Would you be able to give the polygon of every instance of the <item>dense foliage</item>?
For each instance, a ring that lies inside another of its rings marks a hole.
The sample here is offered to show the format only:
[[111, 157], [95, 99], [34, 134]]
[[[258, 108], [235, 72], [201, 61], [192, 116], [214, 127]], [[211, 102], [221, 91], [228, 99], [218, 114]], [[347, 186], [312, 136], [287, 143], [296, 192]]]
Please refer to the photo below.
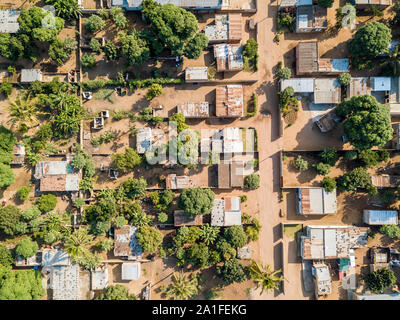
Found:
[[214, 192], [211, 191], [211, 189], [205, 189], [196, 187], [192, 188], [184, 189], [181, 194], [178, 201], [178, 205], [189, 217], [193, 217], [200, 214], [204, 215], [206, 214], [210, 214], [213, 204], [215, 196]]

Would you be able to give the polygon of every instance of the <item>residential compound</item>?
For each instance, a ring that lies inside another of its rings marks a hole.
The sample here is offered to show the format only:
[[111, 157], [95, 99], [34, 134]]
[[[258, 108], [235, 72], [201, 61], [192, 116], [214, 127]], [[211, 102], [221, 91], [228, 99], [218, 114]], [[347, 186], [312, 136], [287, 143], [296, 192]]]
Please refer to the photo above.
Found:
[[[400, 101], [399, 42], [396, 22], [400, 21], [400, 10], [390, 1], [354, 0], [347, 4], [335, 0], [330, 8], [321, 1], [301, 0], [153, 0], [78, 0], [79, 12], [67, 0], [59, 3], [56, 29], [48, 28], [38, 19], [44, 2], [0, 3], [0, 184], [2, 199], [0, 210], [0, 254], [3, 267], [0, 282], [0, 299], [99, 300], [163, 300], [224, 299], [331, 300], [399, 300], [400, 253], [397, 241], [400, 230], [398, 213], [400, 184]], [[355, 9], [354, 30], [348, 31], [342, 24], [345, 4]], [[356, 33], [367, 26], [367, 36], [356, 37]]]

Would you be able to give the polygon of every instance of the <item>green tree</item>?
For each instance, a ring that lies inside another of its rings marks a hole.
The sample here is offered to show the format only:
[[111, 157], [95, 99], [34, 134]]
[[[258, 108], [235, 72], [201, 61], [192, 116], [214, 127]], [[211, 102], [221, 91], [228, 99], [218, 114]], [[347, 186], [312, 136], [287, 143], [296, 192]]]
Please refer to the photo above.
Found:
[[379, 232], [393, 239], [395, 239], [400, 238], [400, 226], [398, 225], [384, 225], [380, 228]]
[[39, 111], [37, 107], [38, 100], [37, 97], [33, 98], [29, 95], [25, 96], [20, 95], [14, 100], [10, 101], [8, 108], [8, 112], [10, 117], [10, 121], [14, 124], [23, 124], [32, 125], [38, 123], [37, 118]]
[[46, 4], [52, 5], [55, 8], [57, 16], [61, 17], [67, 20], [69, 20], [78, 19], [82, 14], [82, 10], [77, 1], [73, 0], [45, 0]]
[[330, 8], [331, 8], [333, 4], [333, 0], [317, 0], [317, 4], [323, 7]]
[[189, 128], [189, 127], [185, 122], [185, 116], [181, 113], [174, 113], [169, 119], [169, 121], [173, 121], [177, 122], [177, 131], [180, 132], [184, 130]]
[[260, 176], [257, 174], [251, 174], [247, 176], [246, 176], [244, 185], [246, 189], [248, 189], [253, 190], [258, 188], [260, 184]]
[[41, 212], [37, 206], [34, 205], [29, 208], [23, 211], [22, 216], [23, 220], [27, 221], [31, 221], [37, 218], [41, 215]]
[[[114, 15], [111, 12], [112, 20], [116, 26], [119, 30], [123, 30], [127, 28], [129, 26], [129, 22], [128, 20], [122, 12]], [[116, 8], [115, 6], [114, 8]]]
[[330, 170], [330, 165], [321, 162], [317, 164], [313, 164], [313, 167], [319, 175], [325, 175], [329, 174]]
[[15, 174], [9, 165], [2, 163], [0, 163], [0, 188], [8, 187], [9, 186], [15, 182]]
[[89, 44], [89, 46], [92, 51], [97, 53], [101, 53], [102, 52], [102, 48], [100, 43], [97, 39], [93, 38], [92, 38]]
[[220, 255], [222, 260], [229, 260], [236, 257], [237, 252], [235, 248], [225, 239], [220, 237], [217, 241], [216, 244], [216, 249], [217, 251]]
[[82, 66], [86, 68], [92, 68], [96, 66], [96, 58], [91, 54], [83, 54], [81, 60]]
[[332, 192], [335, 188], [336, 190], [337, 183], [336, 185], [336, 180], [332, 178], [328, 177], [324, 177], [324, 179], [322, 181], [322, 187], [328, 192]]
[[14, 262], [14, 260], [11, 252], [5, 245], [1, 244], [0, 245], [0, 268], [1, 266], [6, 267], [10, 267]]
[[376, 166], [379, 162], [379, 157], [378, 153], [372, 150], [363, 150], [359, 152], [358, 157], [359, 159], [362, 163], [365, 168], [368, 168]]
[[77, 258], [75, 257], [81, 256], [87, 251], [86, 247], [92, 244], [93, 240], [93, 236], [92, 236], [88, 234], [88, 230], [85, 228], [81, 228], [72, 233], [66, 240], [64, 245], [68, 254], [70, 254], [72, 258]]
[[9, 82], [3, 80], [3, 81], [0, 86], [0, 93], [4, 94], [7, 98], [11, 95], [13, 88], [12, 84]]
[[228, 285], [232, 283], [236, 282], [240, 283], [246, 280], [246, 276], [244, 270], [244, 268], [237, 259], [231, 259], [227, 261], [226, 261], [222, 267], [217, 267], [217, 273], [220, 278]]
[[122, 171], [123, 172], [131, 171], [142, 163], [142, 159], [137, 150], [133, 150], [132, 148], [127, 147], [125, 150], [125, 154], [120, 153], [116, 153], [112, 155], [112, 163], [114, 167]]
[[164, 223], [168, 221], [168, 215], [166, 213], [162, 212], [160, 213], [159, 213], [157, 217], [159, 222], [162, 223]]
[[[141, 39], [137, 31], [136, 30], [131, 34], [127, 34], [123, 32], [117, 33], [121, 43], [121, 50], [122, 54], [126, 59], [128, 65], [140, 65], [149, 59], [150, 51], [145, 41]], [[161, 90], [162, 93], [162, 87]], [[146, 97], [147, 99], [147, 94]]]
[[105, 45], [103, 50], [107, 59], [110, 60], [117, 60], [119, 57], [119, 53], [118, 49], [111, 41], [107, 41]]
[[308, 161], [302, 158], [303, 157], [299, 155], [295, 160], [294, 162], [296, 169], [300, 171], [304, 171], [308, 170]]
[[258, 264], [254, 259], [249, 267], [249, 273], [250, 277], [254, 282], [257, 286], [257, 288], [261, 286], [261, 291], [260, 296], [266, 289], [267, 293], [270, 290], [278, 290], [281, 282], [285, 279], [281, 273], [281, 270], [272, 271], [270, 265], [263, 266], [263, 265]]
[[199, 284], [196, 276], [192, 276], [190, 279], [183, 275], [175, 272], [172, 276], [172, 280], [168, 287], [164, 287], [160, 288], [162, 293], [166, 295], [167, 298], [171, 298], [174, 300], [187, 300], [194, 297], [198, 295], [198, 290]]
[[203, 33], [197, 33], [187, 44], [185, 48], [185, 56], [189, 59], [196, 59], [200, 58], [201, 55], [204, 50], [208, 45], [209, 41], [208, 37]]
[[277, 74], [278, 78], [281, 79], [289, 79], [291, 76], [291, 70], [289, 68], [285, 67], [281, 69], [280, 69]]
[[204, 224], [206, 225], [201, 226], [201, 237], [206, 245], [210, 245], [214, 243], [218, 237], [220, 230], [221, 229], [217, 226], [211, 226], [208, 224]]
[[358, 29], [353, 38], [349, 43], [348, 46], [349, 51], [352, 56], [358, 56], [362, 57], [373, 58], [386, 51], [392, 38], [391, 31], [387, 26], [380, 22], [373, 21], [367, 24]]
[[129, 294], [127, 289], [125, 286], [118, 284], [109, 286], [105, 289], [105, 293], [102, 294], [95, 298], [95, 300], [136, 300], [136, 296], [133, 294]]
[[174, 195], [172, 191], [167, 189], [161, 192], [155, 191], [151, 193], [151, 197], [153, 204], [155, 208], [161, 211], [166, 211], [170, 210], [171, 205], [173, 200], [174, 200]]
[[336, 149], [332, 147], [333, 148], [326, 148], [318, 155], [320, 156], [323, 163], [329, 164], [330, 166], [334, 166], [336, 162], [338, 157], [337, 154]]
[[244, 47], [243, 48], [243, 53], [244, 63], [249, 65], [251, 71], [257, 71], [258, 67], [258, 61], [259, 57], [258, 50], [258, 44], [256, 40], [252, 38], [248, 39]]
[[73, 51], [76, 50], [77, 46], [77, 42], [75, 39], [67, 37], [63, 42], [61, 39], [57, 38], [50, 44], [48, 53], [50, 58], [59, 66], [63, 65], [67, 61], [69, 60]]
[[193, 188], [184, 189], [181, 194], [178, 201], [178, 205], [180, 209], [184, 210], [185, 214], [189, 216], [189, 217], [193, 217], [200, 214], [204, 215], [206, 214], [210, 214], [211, 210], [213, 206], [215, 195], [209, 188], [205, 189], [197, 187]]
[[141, 198], [145, 196], [146, 194], [147, 183], [145, 179], [142, 177], [138, 179], [134, 179], [130, 178], [123, 183], [122, 185], [124, 189], [125, 193], [128, 198], [135, 199]]
[[148, 226], [144, 226], [140, 227], [136, 234], [136, 238], [138, 243], [142, 248], [144, 252], [156, 252], [161, 244], [163, 239], [163, 235], [162, 234], [158, 229]]
[[95, 14], [93, 14], [85, 21], [84, 25], [87, 31], [91, 33], [97, 33], [105, 28], [106, 24], [104, 20], [99, 16]]
[[235, 248], [240, 248], [246, 245], [248, 238], [242, 226], [240, 225], [235, 225], [225, 229], [224, 234], [224, 238]]
[[381, 65], [383, 69], [383, 73], [387, 74], [389, 76], [399, 76], [400, 74], [400, 55], [399, 46], [396, 46], [393, 51], [390, 51], [387, 56], [384, 60]]
[[28, 199], [30, 192], [30, 187], [28, 186], [21, 186], [17, 191], [17, 195], [20, 200], [22, 201], [26, 201]]
[[378, 294], [379, 293], [385, 289], [392, 286], [396, 283], [397, 279], [393, 271], [389, 269], [385, 268], [381, 268], [374, 272], [372, 272], [368, 274], [364, 277], [366, 283], [369, 289], [373, 292]]
[[28, 237], [21, 240], [17, 243], [16, 250], [16, 254], [24, 258], [29, 258], [35, 255], [38, 250], [39, 250], [39, 246], [37, 242], [32, 240], [30, 237]]
[[346, 150], [344, 157], [348, 160], [353, 160], [357, 159], [358, 155], [358, 152], [355, 150], [348, 150], [347, 152]]
[[349, 73], [345, 72], [346, 73], [342, 73], [338, 76], [338, 80], [341, 86], [346, 86], [350, 84], [351, 80], [351, 75]]
[[352, 172], [347, 172], [343, 175], [339, 177], [337, 183], [339, 188], [343, 191], [354, 191], [358, 189], [356, 188], [367, 188], [371, 183], [370, 176], [367, 171], [363, 168], [362, 167], [358, 167], [351, 171]]
[[147, 92], [145, 96], [147, 100], [151, 100], [158, 96], [159, 96], [162, 94], [163, 90], [162, 86], [159, 84], [155, 83], [151, 85]]
[[56, 207], [57, 203], [57, 197], [52, 194], [45, 194], [40, 197], [37, 204], [39, 209], [43, 212], [47, 212], [51, 211]]
[[356, 148], [360, 150], [370, 149], [374, 146], [383, 146], [390, 140], [393, 138], [393, 129], [391, 125], [391, 121], [389, 109], [388, 107], [377, 102], [373, 96], [365, 95], [361, 96], [357, 96], [350, 99], [346, 99], [336, 107], [336, 111], [338, 115], [346, 117], [343, 126], [345, 134], [347, 135], [350, 143]]

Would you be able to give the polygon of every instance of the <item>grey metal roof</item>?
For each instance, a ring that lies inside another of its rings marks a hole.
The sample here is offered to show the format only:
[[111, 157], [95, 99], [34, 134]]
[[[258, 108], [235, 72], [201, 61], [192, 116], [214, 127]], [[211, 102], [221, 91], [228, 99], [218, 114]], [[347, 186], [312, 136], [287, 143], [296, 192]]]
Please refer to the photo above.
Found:
[[17, 20], [20, 14], [20, 10], [0, 10], [0, 33], [16, 33], [19, 29], [19, 24]]

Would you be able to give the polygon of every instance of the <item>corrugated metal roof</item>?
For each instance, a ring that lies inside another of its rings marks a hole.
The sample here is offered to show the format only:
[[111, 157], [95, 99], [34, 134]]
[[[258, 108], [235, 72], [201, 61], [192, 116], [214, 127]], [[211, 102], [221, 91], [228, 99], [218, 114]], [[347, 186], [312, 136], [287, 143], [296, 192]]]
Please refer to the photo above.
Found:
[[137, 144], [137, 150], [139, 154], [143, 154], [151, 148], [151, 144], [153, 139], [152, 133], [152, 129], [149, 127], [138, 128], [138, 133], [136, 134]]
[[216, 117], [241, 117], [243, 114], [243, 85], [227, 85], [225, 86], [217, 86], [216, 91]]
[[217, 68], [217, 72], [224, 71], [238, 71], [243, 69], [243, 61], [242, 46], [239, 44], [227, 44], [218, 44], [214, 45], [214, 56], [216, 60]]
[[324, 214], [334, 214], [337, 212], [337, 208], [336, 189], [331, 192], [327, 192], [322, 188], [298, 188], [299, 199], [298, 210], [299, 208], [299, 213], [304, 215], [313, 214], [321, 215]]
[[314, 79], [312, 78], [292, 78], [290, 79], [285, 79], [281, 80], [281, 91], [282, 91], [288, 87], [292, 87], [293, 88], [295, 93], [307, 93], [314, 92]]
[[122, 264], [122, 271], [121, 276], [122, 280], [137, 280], [140, 278], [141, 272], [141, 264], [138, 262], [128, 262]]
[[368, 77], [355, 77], [357, 78], [352, 78], [349, 87], [349, 98], [356, 96], [365, 95], [370, 95], [372, 90], [369, 84], [369, 80]]
[[203, 216], [201, 215], [196, 215], [196, 216], [192, 218], [187, 216], [184, 211], [175, 211], [174, 214], [174, 226], [193, 226], [202, 225], [203, 223]]
[[18, 21], [17, 21], [20, 14], [20, 10], [0, 10], [0, 33], [17, 33], [19, 29], [19, 25]]
[[394, 210], [364, 210], [363, 213], [363, 222], [372, 225], [397, 225], [398, 223], [398, 212]]
[[391, 78], [389, 77], [372, 77], [370, 78], [371, 86], [373, 91], [390, 91], [391, 89]]
[[314, 80], [314, 103], [319, 104], [336, 104], [341, 102], [341, 86], [338, 79], [332, 79], [328, 78], [324, 79], [318, 79], [318, 78]]
[[21, 72], [21, 83], [28, 83], [36, 81], [42, 81], [42, 74], [40, 69], [22, 69]]
[[208, 80], [208, 67], [187, 67], [185, 70], [185, 80], [190, 82], [191, 81], [203, 81]]
[[178, 113], [180, 113], [184, 114], [186, 118], [205, 118], [209, 117], [209, 103], [207, 102], [190, 102], [186, 103], [182, 103], [178, 104], [177, 109]]
[[318, 71], [318, 43], [315, 41], [311, 42], [301, 42], [297, 45], [296, 50], [296, 61], [297, 75], [304, 74], [314, 73]]

